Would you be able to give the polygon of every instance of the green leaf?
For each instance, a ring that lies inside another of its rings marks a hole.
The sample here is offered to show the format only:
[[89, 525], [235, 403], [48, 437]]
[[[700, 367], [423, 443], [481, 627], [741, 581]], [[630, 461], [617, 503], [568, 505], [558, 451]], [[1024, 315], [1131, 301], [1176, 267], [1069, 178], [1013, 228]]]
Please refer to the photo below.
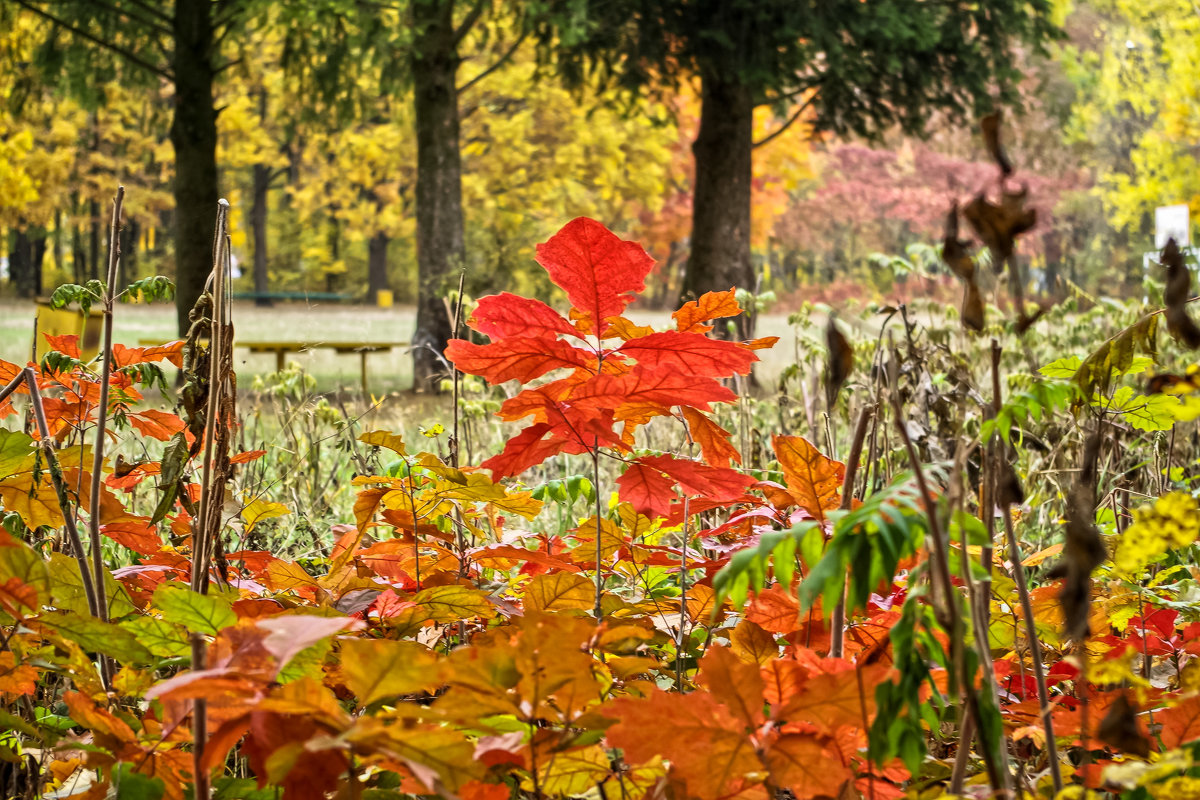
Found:
[[181, 625], [188, 631], [214, 635], [224, 628], [233, 625], [238, 621], [227, 597], [217, 594], [203, 595], [193, 591], [182, 583], [163, 583], [156, 589], [151, 602], [152, 607], [160, 611], [166, 621]]
[[27, 462], [37, 449], [33, 439], [24, 433], [0, 429], [0, 479], [4, 478], [28, 469]]
[[[77, 560], [62, 553], [50, 553], [48, 568], [52, 584], [52, 600], [56, 608], [70, 610], [82, 614], [90, 614], [79, 565]], [[119, 619], [137, 611], [123, 584], [119, 583], [106, 568], [104, 574], [109, 620]]]
[[132, 633], [142, 645], [154, 655], [160, 658], [169, 658], [190, 657], [191, 650], [187, 631], [182, 626], [155, 617], [141, 616], [119, 623], [120, 627]]
[[135, 771], [133, 765], [129, 763], [119, 763], [113, 771], [112, 785], [115, 790], [116, 800], [161, 800], [165, 792], [165, 784], [162, 778], [144, 775]]
[[37, 618], [37, 622], [53, 630], [61, 636], [80, 645], [85, 651], [101, 653], [109, 656], [124, 664], [151, 664], [156, 660], [149, 650], [142, 645], [131, 631], [93, 617], [71, 611], [62, 610], [44, 613]]
[[1068, 357], [1057, 359], [1045, 365], [1038, 370], [1040, 374], [1049, 378], [1064, 379], [1068, 380], [1074, 377], [1082, 364], [1082, 359], [1076, 355]]

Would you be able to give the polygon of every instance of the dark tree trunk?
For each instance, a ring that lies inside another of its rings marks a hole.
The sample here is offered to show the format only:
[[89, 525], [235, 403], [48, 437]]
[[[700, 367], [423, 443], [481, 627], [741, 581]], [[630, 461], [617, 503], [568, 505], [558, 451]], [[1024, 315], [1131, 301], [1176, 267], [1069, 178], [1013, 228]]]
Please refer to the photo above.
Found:
[[212, 266], [213, 237], [218, 197], [218, 176], [216, 158], [217, 130], [213, 91], [214, 70], [213, 65], [214, 36], [212, 18], [217, 6], [209, 0], [176, 0], [172, 21], [174, 40], [175, 109], [170, 134], [175, 153], [174, 210], [178, 333], [185, 336], [189, 326], [188, 313], [202, 292]]
[[119, 289], [123, 291], [132, 282], [138, 279], [138, 248], [141, 231], [140, 223], [130, 220], [121, 233], [121, 258], [119, 262]]
[[253, 270], [254, 292], [259, 296], [255, 298], [255, 305], [263, 307], [272, 306], [271, 299], [261, 296], [268, 291], [268, 249], [267, 238], [268, 196], [270, 184], [270, 169], [267, 165], [256, 164], [253, 168], [253, 198], [250, 216], [254, 242], [253, 253]]
[[412, 57], [418, 168], [416, 194], [418, 280], [416, 326], [412, 341], [414, 365], [414, 390], [436, 390], [440, 379], [447, 373], [441, 356], [453, 331], [443, 298], [449, 289], [450, 275], [463, 264], [464, 245], [456, 72], [459, 64], [453, 21], [453, 3], [446, 0], [412, 0], [412, 21], [415, 32]]
[[373, 302], [378, 302], [378, 291], [391, 289], [387, 266], [387, 252], [390, 239], [385, 233], [377, 233], [368, 242], [368, 299]]
[[72, 224], [72, 263], [74, 284], [82, 284], [86, 281], [84, 272], [86, 259], [82, 232], [80, 228], [77, 224]]
[[[683, 300], [694, 299], [708, 291], [723, 291], [733, 287], [755, 289], [750, 255], [751, 159], [753, 124], [753, 99], [745, 86], [717, 75], [702, 76], [702, 100], [700, 129], [693, 146], [696, 173], [690, 255], [682, 289]], [[747, 338], [751, 335], [752, 322], [748, 314], [737, 318], [740, 337]]]
[[45, 231], [39, 230], [32, 232], [25, 230], [19, 230], [15, 232], [9, 256], [10, 279], [18, 296], [24, 298], [33, 298], [42, 293], [42, 265], [47, 245]]
[[98, 201], [92, 199], [89, 203], [90, 234], [89, 246], [88, 279], [97, 281], [100, 277], [99, 272], [101, 240], [100, 235], [100, 207]]

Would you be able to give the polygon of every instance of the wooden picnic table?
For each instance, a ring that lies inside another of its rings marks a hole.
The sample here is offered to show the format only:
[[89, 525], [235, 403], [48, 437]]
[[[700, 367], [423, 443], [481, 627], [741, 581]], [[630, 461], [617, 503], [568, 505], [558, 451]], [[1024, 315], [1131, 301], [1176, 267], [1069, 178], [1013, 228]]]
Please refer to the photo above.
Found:
[[[274, 353], [276, 358], [276, 372], [283, 371], [288, 353], [319, 349], [331, 349], [340, 354], [355, 353], [360, 355], [361, 386], [364, 397], [369, 397], [367, 359], [368, 353], [388, 352], [395, 348], [408, 346], [408, 342], [354, 341], [314, 341], [292, 340], [254, 341], [239, 341], [235, 339], [234, 346], [246, 348], [252, 353]], [[138, 343], [144, 346], [163, 344], [161, 340], [142, 340]]]

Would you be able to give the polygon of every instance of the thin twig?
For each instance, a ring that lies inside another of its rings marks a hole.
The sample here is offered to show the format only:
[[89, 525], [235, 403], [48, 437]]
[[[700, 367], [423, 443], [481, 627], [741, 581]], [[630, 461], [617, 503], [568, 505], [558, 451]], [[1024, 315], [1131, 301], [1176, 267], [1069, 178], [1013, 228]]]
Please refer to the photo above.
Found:
[[[869, 424], [877, 407], [873, 404], [861, 408], [856, 424], [850, 449], [845, 463], [840, 508], [846, 510], [850, 509], [854, 494], [856, 475]], [[831, 621], [831, 637], [830, 656], [839, 658], [843, 656], [844, 650], [845, 619], [845, 590], [834, 609]]]
[[[89, 529], [93, 574], [97, 594], [99, 619], [108, 621], [104, 566], [100, 527], [100, 517], [105, 438], [112, 366], [114, 311], [114, 292], [121, 252], [120, 247], [121, 221], [125, 188], [119, 185], [113, 203], [110, 229], [109, 254], [103, 302], [104, 313], [99, 396], [97, 411], [96, 430], [89, 495], [90, 500]], [[107, 686], [110, 682], [112, 664], [107, 657], [102, 655], [100, 660], [102, 677]]]
[[81, 579], [92, 616], [98, 617], [99, 604], [81, 539], [75, 522], [68, 491], [55, 451], [54, 440], [50, 432], [35, 373], [32, 367], [25, 367], [22, 372], [31, 397], [31, 405], [40, 437], [39, 443], [43, 451], [64, 520], [64, 525], [81, 574]]

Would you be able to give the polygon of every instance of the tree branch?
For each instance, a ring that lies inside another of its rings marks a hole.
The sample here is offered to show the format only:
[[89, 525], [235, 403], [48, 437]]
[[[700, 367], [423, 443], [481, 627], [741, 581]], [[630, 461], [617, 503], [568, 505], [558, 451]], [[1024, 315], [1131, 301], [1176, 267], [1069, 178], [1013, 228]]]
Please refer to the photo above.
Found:
[[132, 64], [173, 82], [175, 77], [170, 71], [149, 62], [125, 48], [118, 46], [67, 22], [34, 5], [26, 0], [13, 0], [17, 5], [94, 44], [111, 52]]
[[488, 0], [476, 0], [476, 2], [459, 27], [452, 33], [453, 41], [453, 45], [456, 49], [482, 15], [484, 8], [488, 4]]
[[143, 0], [128, 0], [134, 5], [139, 7], [152, 16], [157, 18], [168, 25], [173, 24], [173, 18], [159, 9], [148, 3]]
[[456, 90], [457, 94], [462, 94], [489, 76], [510, 60], [517, 50], [527, 37], [528, 32], [523, 32], [508, 50], [493, 63], [461, 87]]
[[817, 94], [815, 90], [797, 109], [789, 118], [789, 119], [773, 132], [762, 139], [752, 144], [752, 149], [765, 145], [783, 133], [800, 118], [803, 114], [811, 105]]

